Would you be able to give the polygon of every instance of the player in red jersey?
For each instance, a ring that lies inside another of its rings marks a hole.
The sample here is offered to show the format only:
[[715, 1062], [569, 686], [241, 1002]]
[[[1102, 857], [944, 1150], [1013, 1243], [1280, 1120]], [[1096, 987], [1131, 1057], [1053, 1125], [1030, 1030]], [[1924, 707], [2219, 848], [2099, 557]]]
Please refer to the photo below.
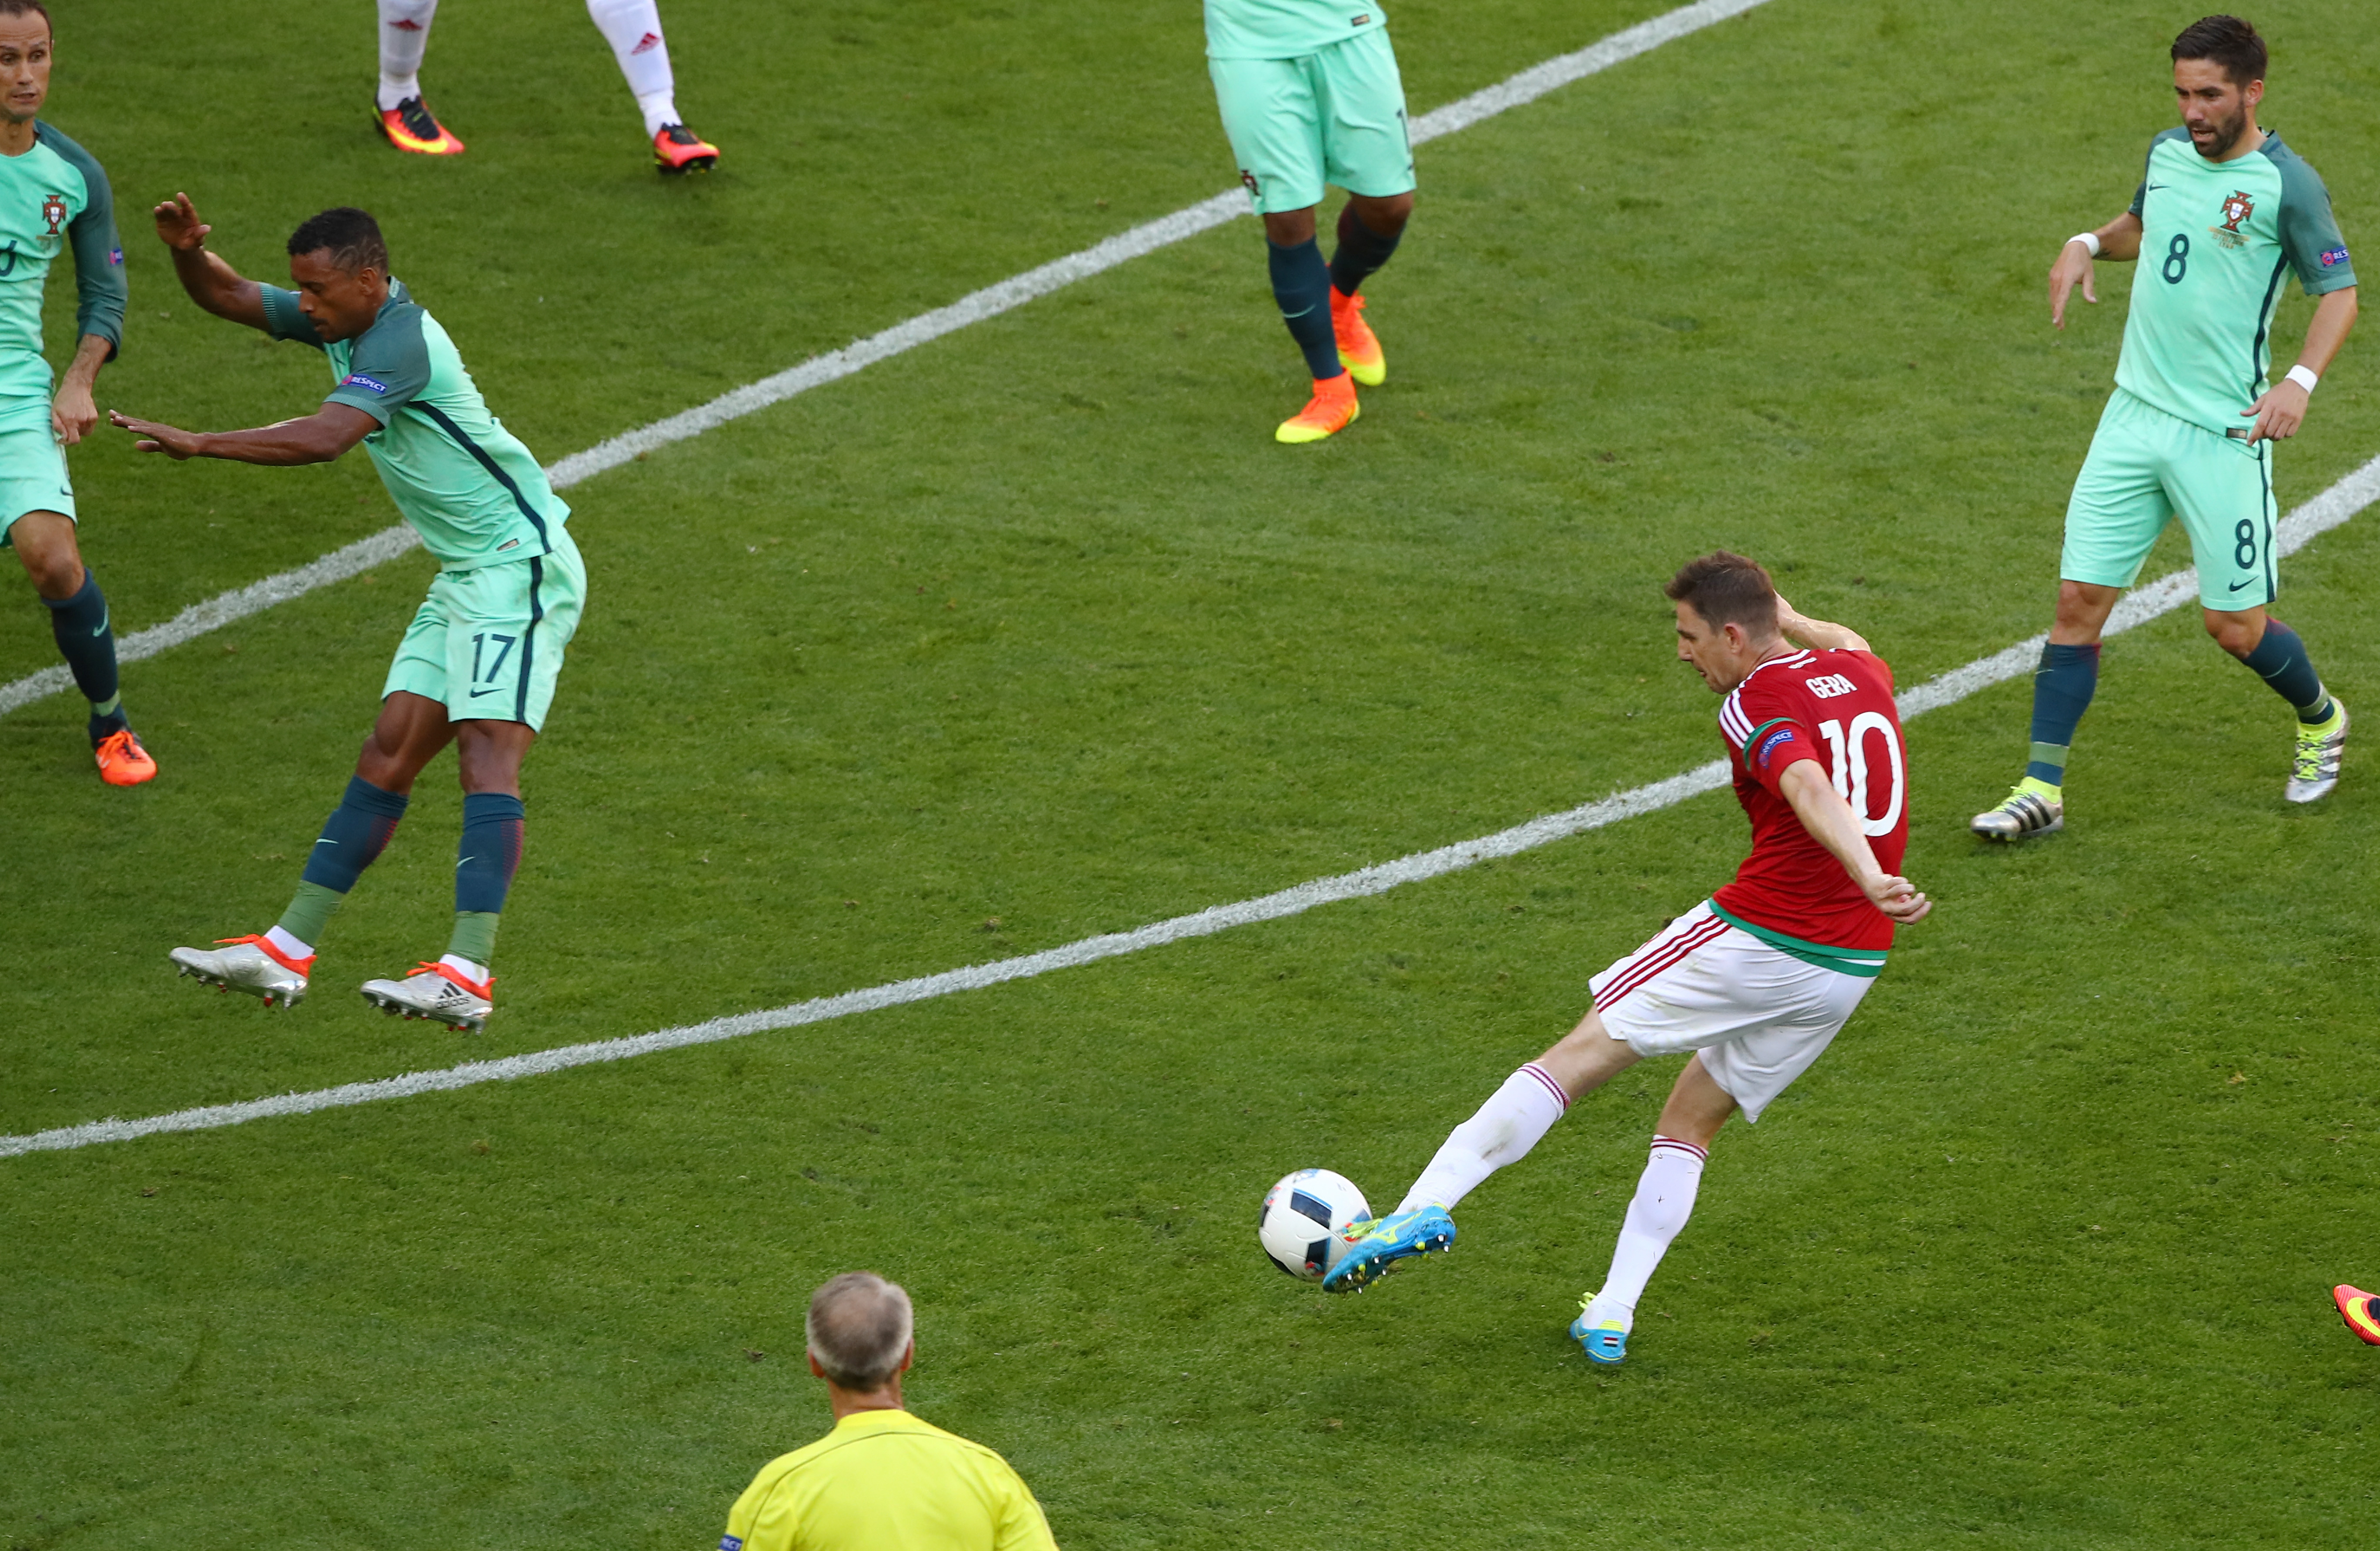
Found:
[[1450, 1248], [1456, 1234], [1450, 1209], [1493, 1171], [1524, 1157], [1575, 1099], [1646, 1057], [1692, 1052], [1668, 1099], [1601, 1290], [1585, 1300], [1570, 1331], [1596, 1363], [1621, 1362], [1637, 1299], [1692, 1207], [1709, 1145], [1728, 1118], [1740, 1110], [1749, 1122], [1818, 1057], [1851, 1015], [1886, 960], [1897, 925], [1924, 919], [1931, 903], [1897, 872], [1907, 846], [1906, 758], [1888, 667], [1854, 631], [1794, 612], [1756, 562], [1723, 551], [1687, 563], [1665, 589], [1675, 605], [1679, 653], [1724, 700], [1718, 717], [1738, 797], [1753, 825], [1754, 848], [1732, 881], [1589, 982], [1594, 1006], [1571, 1034], [1516, 1072], [1443, 1145], [1392, 1214], [1354, 1230], [1355, 1242], [1324, 1283], [1331, 1290], [1361, 1290], [1403, 1257]]

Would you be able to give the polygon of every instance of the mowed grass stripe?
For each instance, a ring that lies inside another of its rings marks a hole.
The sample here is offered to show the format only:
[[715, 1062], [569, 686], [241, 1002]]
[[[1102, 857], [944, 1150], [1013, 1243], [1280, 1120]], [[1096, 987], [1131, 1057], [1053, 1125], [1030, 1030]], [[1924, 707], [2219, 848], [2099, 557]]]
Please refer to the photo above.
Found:
[[[1097, 935], [1043, 951], [624, 1038], [584, 1043], [431, 1071], [127, 1121], [112, 1119], [0, 1139], [0, 1157], [77, 1148], [166, 1133], [207, 1130], [512, 1080], [795, 1027], [990, 987], [1306, 912], [1317, 906], [1375, 895], [1663, 809], [1728, 784], [1727, 761], [1715, 760], [1669, 778], [1476, 838], [1117, 933]], [[2046, 636], [2035, 636], [1900, 694], [1904, 720], [1944, 708], [2033, 670]], [[2380, 454], [2283, 518], [2276, 548], [2283, 557], [2350, 520], [2380, 498]], [[2196, 597], [2197, 572], [2192, 567], [2127, 593], [2110, 616], [2106, 634], [2127, 632], [2184, 606]]]
[[[545, 470], [555, 490], [562, 491], [661, 447], [697, 436], [1123, 264], [1252, 212], [1246, 190], [1234, 188], [820, 357], [561, 459]], [[1764, 4], [1769, 0], [1699, 0], [1554, 58], [1412, 120], [1410, 139], [1416, 145], [1458, 131]], [[118, 642], [119, 661], [141, 661], [254, 614], [388, 563], [419, 545], [412, 528], [400, 523], [292, 569], [192, 605], [166, 623], [126, 636]], [[0, 685], [0, 716], [71, 687], [71, 674], [58, 664]]]

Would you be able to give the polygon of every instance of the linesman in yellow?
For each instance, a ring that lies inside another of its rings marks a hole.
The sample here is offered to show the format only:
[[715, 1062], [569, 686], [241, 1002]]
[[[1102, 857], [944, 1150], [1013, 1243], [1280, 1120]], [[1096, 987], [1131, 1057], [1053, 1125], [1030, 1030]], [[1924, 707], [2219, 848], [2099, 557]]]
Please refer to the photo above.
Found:
[[902, 1410], [902, 1377], [915, 1357], [912, 1304], [902, 1288], [868, 1272], [837, 1276], [818, 1289], [805, 1322], [810, 1371], [825, 1381], [836, 1425], [827, 1436], [766, 1464], [732, 1509], [721, 1551], [1056, 1551], [1047, 1522], [1030, 1490], [1000, 1454], [930, 1425]]

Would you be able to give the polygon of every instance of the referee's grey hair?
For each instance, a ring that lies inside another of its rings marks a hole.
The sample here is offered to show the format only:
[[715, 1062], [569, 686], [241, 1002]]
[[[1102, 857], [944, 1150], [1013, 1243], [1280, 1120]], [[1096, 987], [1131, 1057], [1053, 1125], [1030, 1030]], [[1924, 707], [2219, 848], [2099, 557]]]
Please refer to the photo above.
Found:
[[830, 1279], [814, 1292], [805, 1319], [808, 1351], [834, 1384], [844, 1389], [866, 1392], [881, 1388], [898, 1373], [912, 1339], [914, 1316], [908, 1294], [899, 1286], [871, 1272], [852, 1272]]

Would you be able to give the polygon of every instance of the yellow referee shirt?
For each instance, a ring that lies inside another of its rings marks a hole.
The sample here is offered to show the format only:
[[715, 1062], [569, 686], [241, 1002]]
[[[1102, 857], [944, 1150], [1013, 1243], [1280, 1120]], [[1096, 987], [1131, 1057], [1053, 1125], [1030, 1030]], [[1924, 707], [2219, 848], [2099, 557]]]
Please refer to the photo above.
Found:
[[1015, 1472], [995, 1452], [896, 1410], [868, 1410], [844, 1416], [827, 1436], [767, 1464], [733, 1507], [720, 1551], [1056, 1551], [1038, 1502]]

